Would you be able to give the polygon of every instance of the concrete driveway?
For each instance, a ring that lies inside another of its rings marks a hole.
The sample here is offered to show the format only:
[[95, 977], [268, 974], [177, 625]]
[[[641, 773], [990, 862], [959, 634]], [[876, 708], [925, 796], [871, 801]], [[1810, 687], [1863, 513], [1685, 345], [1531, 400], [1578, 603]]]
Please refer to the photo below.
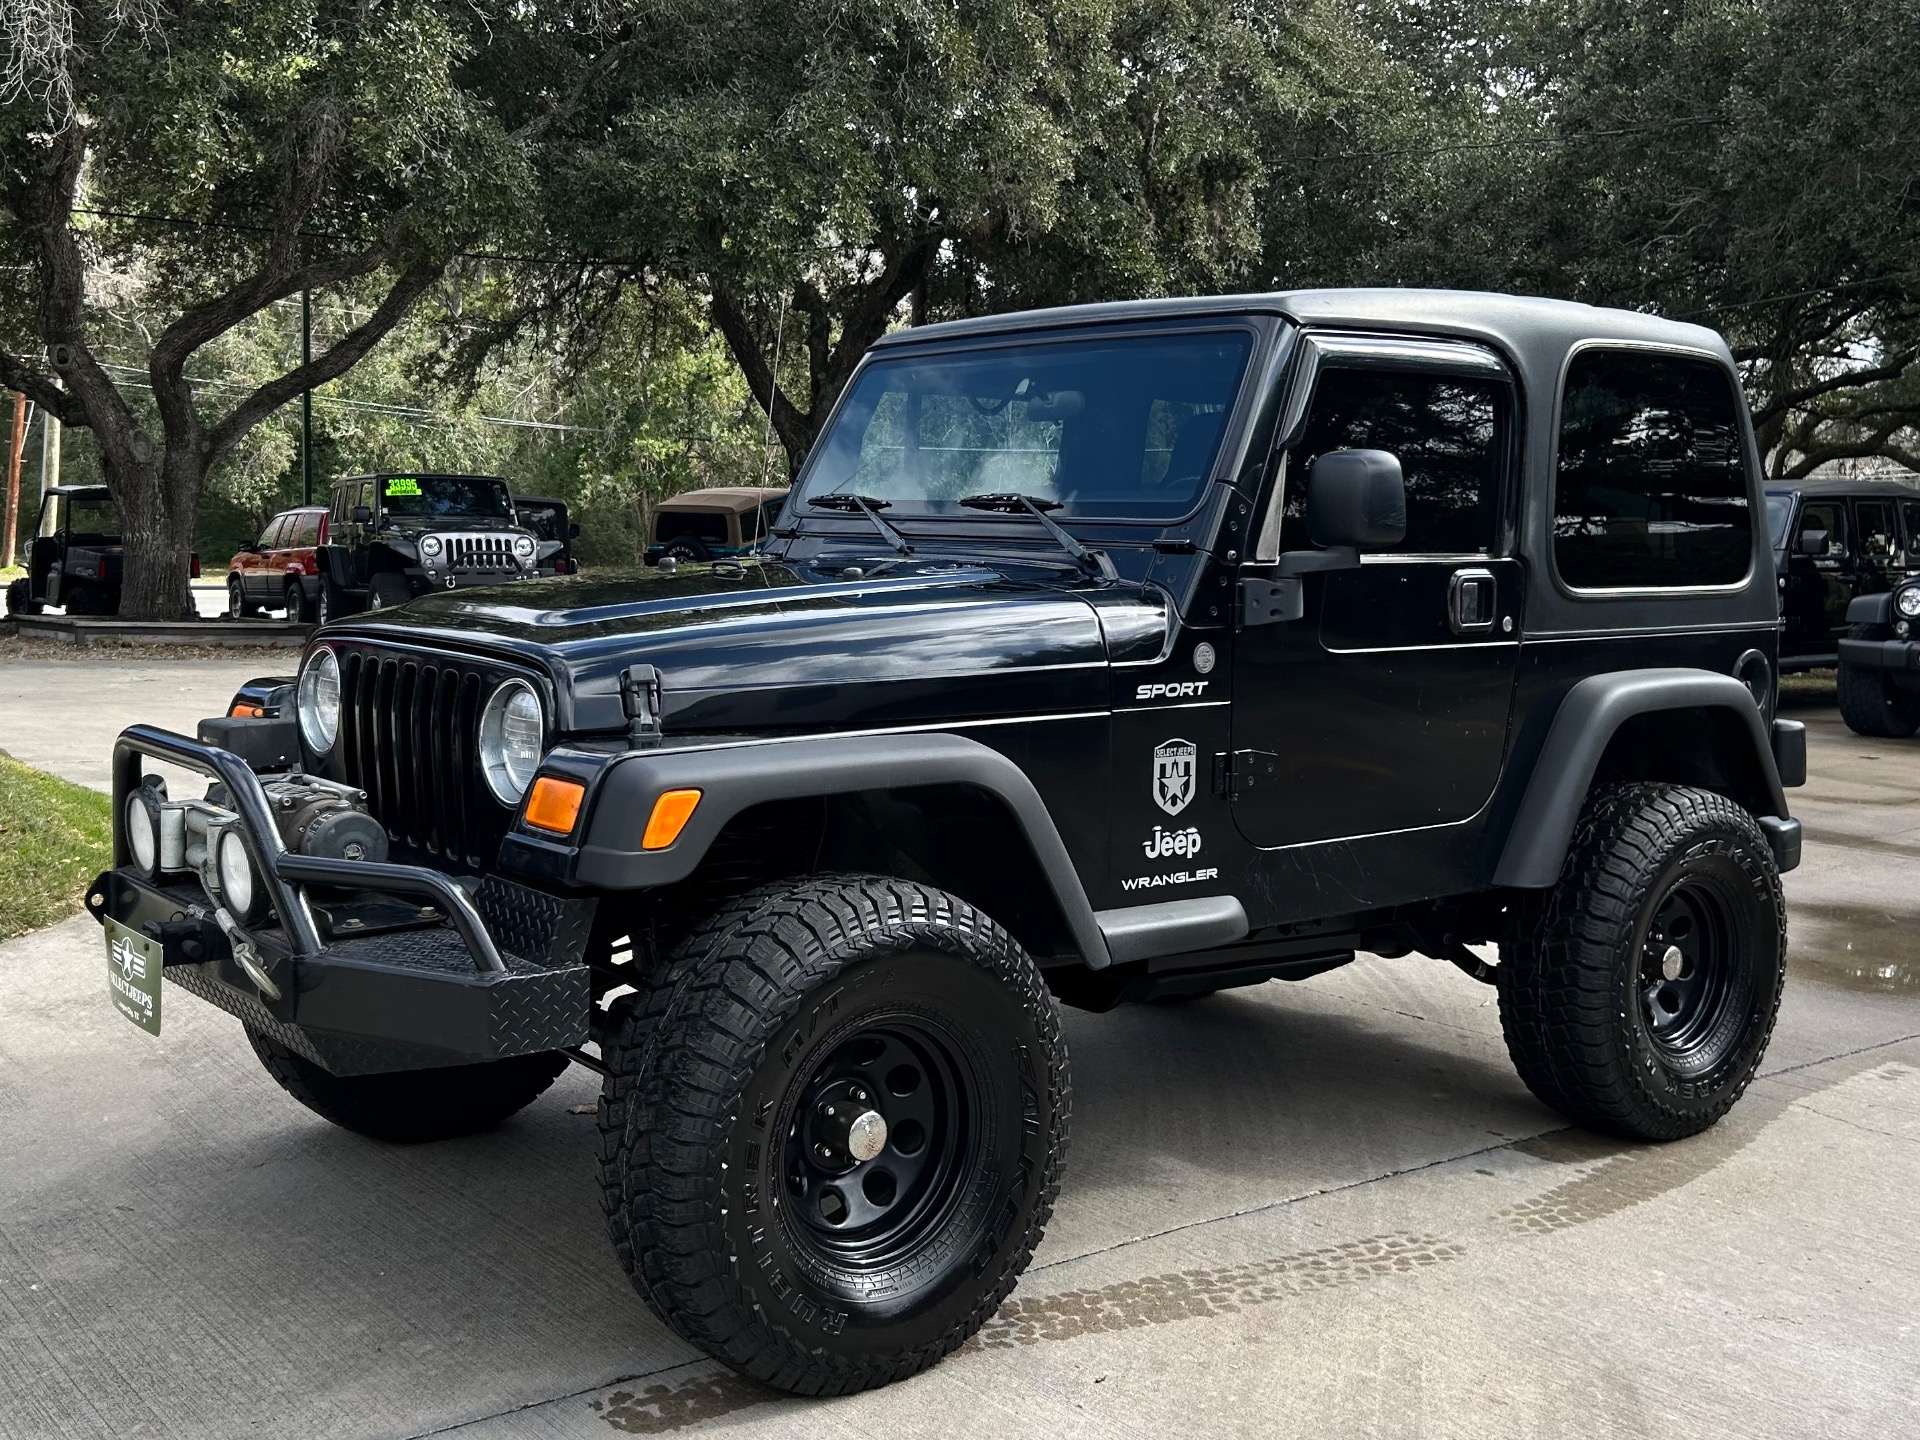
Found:
[[[1184, 1006], [1067, 1016], [1077, 1090], [1069, 1176], [1047, 1242], [1009, 1304], [963, 1352], [912, 1383], [839, 1401], [795, 1402], [734, 1378], [664, 1330], [626, 1284], [604, 1240], [592, 1175], [594, 1078], [578, 1070], [492, 1135], [406, 1150], [328, 1127], [278, 1091], [227, 1018], [170, 989], [164, 1037], [152, 1040], [116, 1017], [105, 1000], [98, 928], [84, 918], [0, 947], [0, 1436], [594, 1437], [665, 1432], [781, 1436], [1764, 1436], [1877, 1437], [1920, 1432], [1920, 1249], [1912, 1223], [1920, 1185], [1920, 743], [1863, 742], [1814, 708], [1813, 784], [1795, 798], [1809, 829], [1806, 865], [1792, 876], [1792, 979], [1764, 1076], [1715, 1131], [1669, 1147], [1633, 1147], [1570, 1129], [1523, 1091], [1504, 1056], [1491, 992], [1435, 961], [1371, 959], [1298, 985], [1273, 984]], [[99, 735], [204, 694], [217, 706], [244, 665], [202, 661], [91, 695], [30, 747], [19, 742], [10, 665], [0, 661], [0, 746], [92, 782]]]

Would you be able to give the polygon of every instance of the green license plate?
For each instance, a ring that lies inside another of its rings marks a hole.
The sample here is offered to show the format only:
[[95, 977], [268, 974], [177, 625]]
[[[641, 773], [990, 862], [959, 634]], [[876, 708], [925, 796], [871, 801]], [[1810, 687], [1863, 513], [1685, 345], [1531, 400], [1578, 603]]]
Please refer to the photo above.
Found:
[[116, 1010], [141, 1029], [158, 1036], [161, 1028], [163, 948], [161, 944], [108, 918], [105, 923], [110, 998]]

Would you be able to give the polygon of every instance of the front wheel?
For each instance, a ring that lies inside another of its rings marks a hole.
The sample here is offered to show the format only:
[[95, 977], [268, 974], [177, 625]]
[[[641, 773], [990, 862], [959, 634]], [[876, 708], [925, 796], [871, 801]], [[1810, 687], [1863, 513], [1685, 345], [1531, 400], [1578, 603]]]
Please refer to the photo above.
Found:
[[384, 609], [405, 605], [412, 597], [412, 591], [405, 577], [391, 572], [374, 575], [370, 583], [368, 609]]
[[251, 1027], [246, 1031], [255, 1053], [271, 1077], [296, 1100], [332, 1123], [370, 1138], [406, 1144], [448, 1139], [493, 1127], [526, 1106], [547, 1090], [570, 1063], [565, 1054], [546, 1052], [475, 1064], [347, 1077], [335, 1075]]
[[973, 1335], [1013, 1287], [1049, 1219], [1066, 1147], [1070, 1104], [1067, 1057], [1053, 1004], [1035, 964], [1005, 930], [954, 897], [908, 881], [856, 876], [792, 881], [745, 895], [694, 933], [626, 1012], [605, 1052], [610, 1068], [601, 1105], [603, 1197], [617, 1253], [639, 1291], [674, 1330], [747, 1376], [799, 1394], [844, 1394], [904, 1378], [931, 1365]]
[[[1843, 719], [1854, 732], [1865, 736], [1883, 738], [1907, 738], [1920, 729], [1920, 692], [1905, 690], [1890, 672], [1853, 666], [1843, 659], [1839, 663], [1836, 681], [1836, 696]], [[1857, 627], [1852, 633], [1853, 638], [1869, 638], [1862, 633], [1865, 627]]]
[[230, 618], [235, 619], [252, 618], [260, 613], [259, 607], [248, 602], [245, 598], [243, 583], [239, 576], [233, 574], [227, 582], [228, 612]]
[[1669, 1140], [1704, 1131], [1726, 1113], [1751, 1081], [1770, 1038], [1784, 983], [1787, 917], [1777, 864], [1762, 832], [1747, 811], [1718, 793], [1671, 785], [1637, 783], [1612, 787], [1588, 801], [1559, 881], [1517, 944], [1503, 947], [1497, 976], [1503, 1032], [1519, 1074], [1536, 1096], [1576, 1123], [1643, 1140]]

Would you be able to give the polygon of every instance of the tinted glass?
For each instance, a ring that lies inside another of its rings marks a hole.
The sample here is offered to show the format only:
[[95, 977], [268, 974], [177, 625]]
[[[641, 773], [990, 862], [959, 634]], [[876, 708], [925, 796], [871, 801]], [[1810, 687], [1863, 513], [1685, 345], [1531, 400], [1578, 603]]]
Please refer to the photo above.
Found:
[[512, 510], [508, 488], [503, 481], [488, 477], [428, 475], [424, 476], [389, 476], [381, 479], [381, 504], [386, 514], [399, 517], [465, 517], [510, 518]]
[[1914, 552], [1920, 551], [1920, 501], [1903, 501], [1900, 506], [1905, 529], [1905, 553], [1912, 557]]
[[662, 510], [656, 514], [655, 531], [655, 543], [668, 544], [680, 538], [693, 538], [709, 544], [726, 545], [730, 543], [727, 513], [719, 511]]
[[1770, 542], [1773, 548], [1777, 550], [1783, 545], [1786, 526], [1792, 509], [1791, 496], [1767, 496], [1765, 502], [1767, 523]]
[[966, 496], [1012, 491], [1059, 502], [1065, 514], [1171, 519], [1193, 508], [1209, 473], [1249, 355], [1250, 337], [1235, 332], [1063, 343], [1010, 344], [955, 355], [883, 359], [864, 370], [818, 450], [805, 489], [810, 496], [832, 491], [876, 496], [903, 511], [986, 517], [954, 504]]
[[1889, 561], [1900, 548], [1893, 504], [1887, 501], [1859, 501], [1855, 506], [1861, 557], [1868, 560]]
[[317, 512], [307, 512], [297, 517], [293, 532], [284, 543], [295, 548], [310, 548], [318, 543], [321, 515]]
[[280, 545], [289, 523], [289, 516], [276, 516], [266, 526], [255, 543], [260, 550], [271, 550]]
[[1748, 572], [1752, 532], [1737, 402], [1730, 377], [1712, 362], [1647, 353], [1589, 350], [1572, 361], [1563, 397], [1555, 496], [1554, 559], [1564, 581], [1582, 588], [1690, 586], [1738, 583]]
[[1819, 555], [1830, 558], [1841, 558], [1847, 554], [1849, 532], [1844, 504], [1837, 502], [1810, 502], [1802, 508], [1798, 534], [1803, 536], [1810, 532], [1825, 532], [1826, 538], [1825, 549]]
[[1399, 458], [1407, 488], [1407, 529], [1404, 541], [1393, 549], [1407, 552], [1461, 554], [1486, 553], [1495, 541], [1507, 387], [1496, 382], [1394, 371], [1334, 369], [1320, 376], [1304, 433], [1287, 458], [1288, 487], [1281, 536], [1282, 550], [1311, 549], [1304, 522], [1309, 468], [1315, 457], [1334, 450], [1368, 448], [1390, 451]]

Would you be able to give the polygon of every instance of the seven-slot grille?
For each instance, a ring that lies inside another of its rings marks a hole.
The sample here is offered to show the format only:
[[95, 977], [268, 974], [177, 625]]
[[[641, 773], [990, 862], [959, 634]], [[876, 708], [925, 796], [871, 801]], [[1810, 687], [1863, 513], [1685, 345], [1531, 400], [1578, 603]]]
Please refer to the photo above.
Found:
[[494, 533], [451, 533], [442, 535], [445, 568], [455, 571], [512, 571], [519, 567], [513, 553], [514, 536]]
[[340, 647], [342, 710], [337, 759], [341, 780], [367, 791], [369, 810], [399, 843], [466, 865], [483, 866], [492, 862], [511, 818], [483, 784], [476, 752], [479, 716], [484, 703], [503, 676], [452, 659], [384, 655]]

